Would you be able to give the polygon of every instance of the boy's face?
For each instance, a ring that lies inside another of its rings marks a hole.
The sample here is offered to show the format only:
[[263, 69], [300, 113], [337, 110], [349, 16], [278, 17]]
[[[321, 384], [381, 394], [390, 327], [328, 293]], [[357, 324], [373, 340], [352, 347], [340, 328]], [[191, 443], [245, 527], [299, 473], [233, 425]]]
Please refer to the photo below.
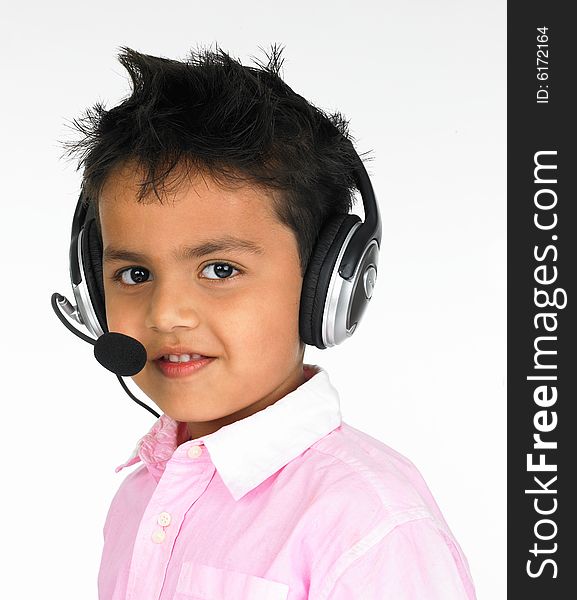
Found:
[[[178, 421], [187, 422], [190, 438], [200, 437], [265, 408], [303, 383], [303, 363], [304, 345], [299, 340], [298, 319], [302, 280], [296, 239], [292, 231], [277, 220], [272, 211], [272, 199], [261, 189], [244, 184], [233, 190], [221, 188], [207, 175], [184, 181], [177, 192], [162, 202], [138, 203], [136, 199], [139, 170], [126, 168], [109, 178], [102, 192], [99, 208], [104, 252], [103, 271], [108, 329], [137, 338], [146, 347], [148, 358], [145, 368], [132, 379], [167, 414]], [[182, 353], [196, 353], [215, 358], [200, 368], [180, 377], [168, 376], [156, 359], [166, 346], [183, 348]], [[210, 249], [198, 256], [176, 257], [183, 249], [234, 236], [261, 248], [257, 253], [242, 249]], [[137, 253], [141, 257], [121, 257], [122, 252]]]

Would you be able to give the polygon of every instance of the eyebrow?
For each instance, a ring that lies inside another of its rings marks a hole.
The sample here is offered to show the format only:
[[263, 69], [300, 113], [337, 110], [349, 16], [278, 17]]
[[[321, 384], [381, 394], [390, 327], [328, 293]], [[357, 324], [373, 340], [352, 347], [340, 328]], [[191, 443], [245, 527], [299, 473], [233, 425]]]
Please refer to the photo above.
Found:
[[[179, 249], [173, 252], [173, 256], [180, 261], [203, 257], [214, 252], [232, 250], [256, 254], [264, 254], [264, 249], [251, 241], [231, 236], [225, 236], [225, 237], [210, 239], [204, 241], [197, 245], [191, 246], [183, 246]], [[102, 257], [104, 262], [123, 261], [144, 261], [148, 259], [145, 254], [111, 246], [107, 246]]]

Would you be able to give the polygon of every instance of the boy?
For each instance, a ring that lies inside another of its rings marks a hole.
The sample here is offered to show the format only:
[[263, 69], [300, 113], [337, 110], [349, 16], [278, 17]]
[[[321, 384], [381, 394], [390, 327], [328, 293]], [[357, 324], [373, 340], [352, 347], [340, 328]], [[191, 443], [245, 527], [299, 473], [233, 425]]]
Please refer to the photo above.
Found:
[[77, 124], [85, 137], [70, 148], [82, 153], [83, 189], [95, 204], [103, 248], [102, 273], [108, 329], [140, 340], [149, 359], [133, 380], [165, 413], [139, 442], [133, 456], [116, 470], [143, 462], [123, 480], [111, 504], [104, 528], [104, 546], [98, 581], [100, 600], [159, 600], [195, 598], [236, 600], [331, 599], [455, 600], [476, 598], [467, 563], [420, 474], [406, 458], [341, 420], [338, 395], [324, 368], [304, 363], [304, 344], [299, 335], [299, 306], [303, 276], [321, 226], [331, 215], [351, 210], [355, 155], [348, 141], [346, 122], [339, 114], [326, 115], [291, 90], [280, 78], [280, 53], [274, 48], [268, 65], [246, 68], [221, 51], [193, 53], [186, 63], [145, 55], [124, 47], [119, 59], [131, 74], [133, 95], [108, 112], [98, 106]]

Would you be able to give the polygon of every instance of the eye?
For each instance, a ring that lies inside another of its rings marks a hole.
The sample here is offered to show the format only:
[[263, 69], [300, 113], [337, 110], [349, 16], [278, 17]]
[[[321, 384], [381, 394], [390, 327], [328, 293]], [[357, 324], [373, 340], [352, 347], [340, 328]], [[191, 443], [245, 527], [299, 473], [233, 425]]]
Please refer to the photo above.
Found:
[[132, 267], [123, 269], [116, 274], [113, 278], [114, 280], [119, 281], [123, 284], [129, 286], [133, 286], [147, 281], [150, 274], [150, 272], [148, 269], [141, 267]]
[[222, 262], [217, 262], [207, 265], [202, 271], [202, 273], [209, 272], [212, 268], [212, 272], [217, 276], [215, 277], [207, 277], [205, 278], [215, 280], [222, 279], [230, 279], [233, 271], [240, 273], [240, 269], [235, 268], [234, 266], [228, 263]]

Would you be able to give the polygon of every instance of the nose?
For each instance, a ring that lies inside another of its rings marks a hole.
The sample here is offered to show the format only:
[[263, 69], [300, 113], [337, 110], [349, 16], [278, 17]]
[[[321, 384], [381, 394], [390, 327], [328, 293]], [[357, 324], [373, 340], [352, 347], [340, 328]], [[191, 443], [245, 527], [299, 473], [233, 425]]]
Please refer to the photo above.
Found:
[[198, 311], [192, 290], [181, 280], [176, 278], [172, 280], [156, 280], [153, 290], [149, 298], [149, 305], [146, 313], [145, 326], [159, 332], [170, 332], [177, 327], [196, 328], [200, 322]]

